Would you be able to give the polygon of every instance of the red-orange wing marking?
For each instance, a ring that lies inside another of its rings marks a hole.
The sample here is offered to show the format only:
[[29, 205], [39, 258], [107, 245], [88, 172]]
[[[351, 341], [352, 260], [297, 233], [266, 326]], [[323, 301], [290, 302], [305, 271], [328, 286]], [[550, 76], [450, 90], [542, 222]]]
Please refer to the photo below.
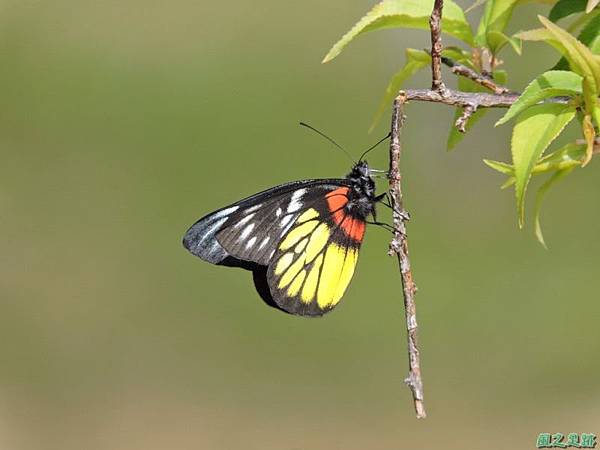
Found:
[[344, 209], [348, 201], [347, 195], [350, 189], [346, 187], [341, 187], [331, 192], [326, 196], [329, 210], [332, 214], [332, 217], [334, 221], [348, 236], [357, 241], [361, 242], [365, 231], [365, 221], [348, 216]]

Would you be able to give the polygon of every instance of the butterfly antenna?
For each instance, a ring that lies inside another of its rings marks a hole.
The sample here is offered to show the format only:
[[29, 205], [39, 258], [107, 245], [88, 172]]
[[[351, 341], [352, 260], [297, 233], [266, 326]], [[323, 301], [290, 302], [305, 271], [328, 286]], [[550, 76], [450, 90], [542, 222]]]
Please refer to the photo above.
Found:
[[391, 132], [386, 135], [386, 136], [379, 140], [379, 141], [364, 152], [363, 153], [360, 158], [359, 161], [362, 161], [365, 156], [372, 150], [374, 149], [379, 145], [386, 140], [391, 137]]
[[333, 144], [338, 148], [344, 152], [352, 161], [356, 163], [354, 159], [350, 154], [350, 153], [334, 140], [322, 132], [318, 130], [312, 126], [308, 124], [303, 122], [299, 122], [300, 125], [305, 127], [315, 132], [326, 139]]

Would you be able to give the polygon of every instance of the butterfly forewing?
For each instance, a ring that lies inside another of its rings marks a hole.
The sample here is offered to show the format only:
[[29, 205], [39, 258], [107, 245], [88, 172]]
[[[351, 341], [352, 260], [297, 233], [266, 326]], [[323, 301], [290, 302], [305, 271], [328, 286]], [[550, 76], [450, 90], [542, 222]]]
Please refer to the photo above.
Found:
[[263, 265], [269, 265], [279, 242], [283, 239], [300, 216], [307, 210], [320, 205], [328, 193], [339, 188], [339, 185], [321, 184], [308, 187], [300, 187], [282, 195], [265, 198], [264, 202], [254, 203], [250, 206], [241, 208], [233, 213], [223, 225], [222, 230], [217, 233], [216, 237], [221, 246], [226, 249], [229, 254], [241, 260], [250, 261]]
[[[192, 225], [183, 237], [183, 246], [193, 254], [208, 262], [215, 264], [223, 263], [228, 257], [268, 265], [270, 257], [287, 226], [293, 222], [308, 198], [314, 199], [318, 192], [321, 196], [347, 182], [343, 179], [332, 179], [330, 180], [306, 180], [287, 183], [258, 193], [205, 216]], [[305, 199], [303, 194], [307, 189], [310, 193]]]

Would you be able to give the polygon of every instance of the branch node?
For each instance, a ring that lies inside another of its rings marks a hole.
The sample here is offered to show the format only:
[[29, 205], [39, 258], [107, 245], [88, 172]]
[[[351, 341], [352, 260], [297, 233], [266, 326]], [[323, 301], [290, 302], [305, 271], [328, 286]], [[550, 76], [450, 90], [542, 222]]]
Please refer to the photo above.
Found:
[[456, 120], [455, 125], [460, 133], [466, 133], [466, 128], [469, 118], [475, 113], [477, 109], [477, 105], [468, 104], [463, 107], [463, 111], [461, 116]]

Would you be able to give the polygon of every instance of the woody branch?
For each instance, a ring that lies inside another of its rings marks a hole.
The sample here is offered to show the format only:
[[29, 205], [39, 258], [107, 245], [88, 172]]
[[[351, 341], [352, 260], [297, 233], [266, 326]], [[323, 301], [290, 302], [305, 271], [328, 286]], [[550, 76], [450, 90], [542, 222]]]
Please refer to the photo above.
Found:
[[409, 376], [404, 380], [411, 390], [417, 418], [425, 418], [426, 414], [424, 403], [423, 386], [420, 368], [420, 358], [418, 346], [415, 296], [417, 289], [413, 279], [408, 250], [408, 243], [406, 229], [406, 222], [407, 216], [404, 211], [402, 194], [400, 165], [401, 147], [400, 135], [404, 119], [403, 107], [407, 100], [405, 93], [400, 93], [394, 102], [391, 127], [389, 182], [389, 189], [392, 207], [394, 235], [389, 247], [389, 254], [397, 256], [400, 270], [407, 332], [409, 364]]
[[[402, 149], [400, 137], [405, 118], [404, 107], [409, 101], [430, 102], [461, 108], [463, 112], [454, 125], [464, 134], [470, 116], [480, 108], [508, 108], [516, 102], [520, 95], [496, 83], [488, 70], [482, 67], [481, 73], [441, 56], [443, 48], [441, 39], [443, 0], [435, 0], [430, 20], [431, 40], [431, 62], [432, 80], [431, 89], [417, 89], [400, 91], [393, 104], [391, 127], [389, 178], [389, 190], [393, 208], [393, 220], [394, 234], [389, 246], [389, 255], [396, 255], [399, 263], [405, 312], [408, 344], [409, 373], [405, 381], [411, 390], [417, 418], [426, 418], [418, 341], [415, 296], [417, 289], [413, 278], [409, 256], [406, 223], [408, 216], [404, 211], [401, 185], [402, 177], [400, 169], [400, 160]], [[455, 75], [465, 77], [486, 88], [492, 92], [465, 92], [446, 88], [442, 80], [441, 64], [448, 66]], [[554, 97], [543, 101], [555, 103], [566, 103], [570, 100], [565, 97]], [[600, 143], [597, 147], [600, 152]]]

